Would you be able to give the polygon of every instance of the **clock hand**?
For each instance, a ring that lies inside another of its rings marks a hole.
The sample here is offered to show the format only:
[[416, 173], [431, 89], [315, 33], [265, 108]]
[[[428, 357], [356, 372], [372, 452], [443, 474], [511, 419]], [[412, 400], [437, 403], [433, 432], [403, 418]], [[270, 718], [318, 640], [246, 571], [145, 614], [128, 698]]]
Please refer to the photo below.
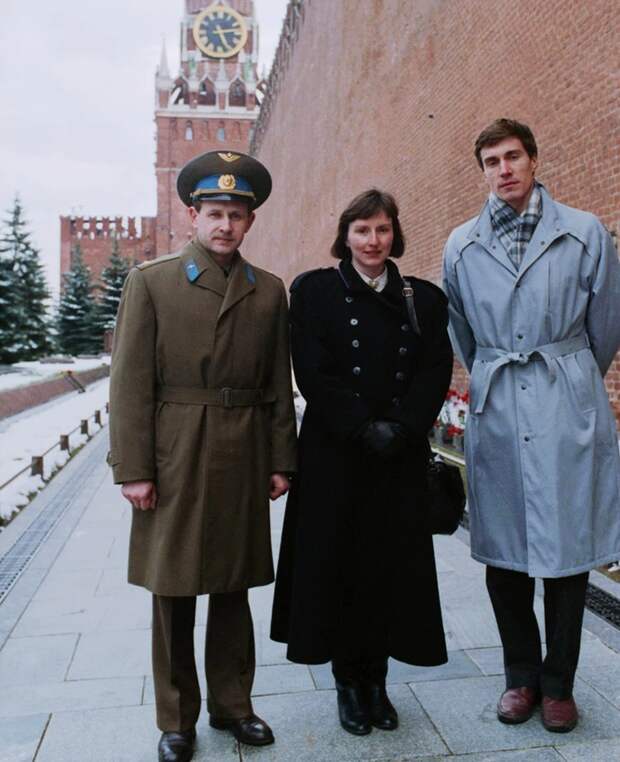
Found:
[[240, 27], [231, 27], [227, 29], [222, 29], [217, 25], [214, 30], [215, 33], [218, 34], [223, 45], [230, 49], [230, 48], [234, 47], [227, 41], [226, 34], [231, 33], [237, 33]]

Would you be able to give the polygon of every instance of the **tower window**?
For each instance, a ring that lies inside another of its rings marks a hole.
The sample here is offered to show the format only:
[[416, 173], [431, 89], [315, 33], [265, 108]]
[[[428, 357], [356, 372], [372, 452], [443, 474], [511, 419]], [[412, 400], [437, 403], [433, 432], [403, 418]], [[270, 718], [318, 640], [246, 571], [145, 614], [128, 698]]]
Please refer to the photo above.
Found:
[[229, 106], [237, 106], [246, 107], [246, 90], [244, 84], [239, 79], [235, 79], [231, 85], [229, 91]]
[[187, 121], [186, 123], [185, 132], [185, 138], [188, 142], [193, 140], [193, 129], [191, 121]]
[[217, 130], [216, 136], [218, 141], [223, 142], [225, 142], [226, 138], [225, 128], [221, 125]]
[[214, 86], [210, 79], [205, 79], [200, 84], [198, 101], [199, 105], [205, 105], [212, 106], [216, 105], [216, 94]]

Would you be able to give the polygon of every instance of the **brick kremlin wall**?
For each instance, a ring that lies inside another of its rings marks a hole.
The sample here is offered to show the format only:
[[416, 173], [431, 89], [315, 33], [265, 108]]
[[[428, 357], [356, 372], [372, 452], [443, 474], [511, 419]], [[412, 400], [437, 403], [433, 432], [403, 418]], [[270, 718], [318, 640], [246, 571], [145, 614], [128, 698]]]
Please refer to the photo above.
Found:
[[109, 265], [114, 239], [118, 241], [120, 254], [132, 262], [141, 262], [155, 257], [155, 217], [135, 217], [87, 217], [61, 216], [61, 254], [60, 265], [61, 289], [63, 276], [71, 267], [71, 253], [76, 244], [80, 244], [84, 260], [91, 270], [92, 282], [96, 287], [101, 281], [101, 271]]
[[[276, 86], [257, 123], [254, 152], [273, 172], [274, 191], [244, 244], [244, 254], [289, 281], [302, 270], [331, 264], [328, 251], [340, 212], [353, 195], [374, 184], [396, 194], [408, 243], [401, 270], [439, 282], [443, 244], [452, 228], [477, 212], [485, 200], [485, 186], [471, 149], [477, 133], [497, 116], [510, 116], [529, 123], [538, 139], [540, 158], [539, 178], [559, 201], [595, 212], [612, 231], [620, 230], [620, 89], [617, 40], [617, 4], [611, 0], [492, 0], [338, 0], [304, 0], [295, 20], [289, 5], [289, 26], [269, 81]], [[620, 362], [617, 358], [606, 380], [616, 413], [620, 417]], [[466, 383], [462, 370], [455, 378], [458, 385]]]

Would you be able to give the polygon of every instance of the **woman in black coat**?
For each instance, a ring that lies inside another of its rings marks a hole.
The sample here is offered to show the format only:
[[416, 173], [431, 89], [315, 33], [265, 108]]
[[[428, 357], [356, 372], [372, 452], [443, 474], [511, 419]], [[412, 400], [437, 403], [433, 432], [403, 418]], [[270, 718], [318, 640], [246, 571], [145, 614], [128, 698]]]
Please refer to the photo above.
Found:
[[399, 719], [385, 692], [388, 656], [415, 665], [438, 665], [447, 660], [439, 600], [432, 538], [426, 523], [426, 469], [430, 451], [427, 437], [445, 397], [452, 372], [452, 352], [447, 333], [447, 300], [441, 290], [425, 280], [407, 278], [413, 288], [417, 325], [410, 320], [403, 292], [404, 283], [395, 264], [387, 257], [399, 258], [405, 247], [395, 201], [390, 195], [374, 189], [358, 195], [341, 215], [332, 254], [341, 260], [338, 266], [300, 274], [291, 287], [291, 333], [293, 365], [298, 386], [307, 404], [301, 428], [299, 472], [288, 498], [276, 581], [271, 638], [288, 644], [287, 656], [291, 661], [309, 664], [331, 662], [337, 689], [340, 721], [345, 730], [357, 734], [368, 734], [373, 726], [387, 730], [396, 728]]

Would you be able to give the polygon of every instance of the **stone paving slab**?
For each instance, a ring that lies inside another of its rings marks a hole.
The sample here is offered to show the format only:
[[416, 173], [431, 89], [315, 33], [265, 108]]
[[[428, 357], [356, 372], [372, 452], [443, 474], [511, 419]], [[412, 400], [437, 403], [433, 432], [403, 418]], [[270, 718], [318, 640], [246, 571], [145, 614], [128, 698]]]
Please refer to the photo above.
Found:
[[315, 762], [322, 760], [333, 762], [363, 762], [421, 757], [445, 754], [448, 750], [439, 735], [415, 698], [406, 686], [400, 685], [391, 690], [391, 697], [400, 715], [400, 726], [396, 731], [390, 732], [375, 730], [368, 736], [357, 737], [343, 731], [338, 723], [335, 691], [317, 691], [280, 696], [258, 697], [254, 702], [256, 712], [271, 724], [277, 739], [275, 745], [259, 749], [242, 746], [242, 760], [256, 759], [265, 762]]
[[[153, 706], [79, 711], [53, 715], [35, 762], [153, 762], [156, 758], [156, 749], [160, 734], [155, 725]], [[196, 753], [192, 762], [239, 762], [238, 745], [229, 733], [218, 732], [206, 726], [204, 710], [197, 730], [198, 736]]]
[[620, 739], [612, 739], [610, 740], [592, 740], [586, 743], [568, 743], [560, 748], [559, 751], [561, 758], [567, 762], [613, 762], [620, 759]]
[[51, 713], [92, 708], [133, 706], [141, 704], [144, 679], [141, 677], [98, 680], [71, 681], [47, 683], [40, 682], [27, 686], [16, 686], [1, 690], [0, 695], [0, 718], [16, 717], [47, 712]]
[[577, 680], [575, 687], [575, 699], [579, 707], [581, 720], [576, 729], [570, 734], [551, 734], [543, 728], [537, 711], [529, 722], [514, 726], [502, 724], [496, 719], [496, 702], [505, 686], [503, 677], [483, 677], [440, 682], [411, 684], [412, 689], [452, 752], [456, 753], [496, 751], [552, 745], [557, 746], [570, 742], [620, 737], [620, 713], [600, 695], [582, 681]]
[[68, 674], [68, 680], [84, 680], [125, 677], [143, 677], [151, 671], [151, 631], [148, 629], [111, 632], [94, 632], [81, 635]]
[[48, 637], [22, 638], [9, 638], [0, 652], [0, 689], [5, 690], [8, 686], [31, 685], [40, 682], [62, 682], [65, 678], [74, 653], [78, 637], [75, 633]]
[[41, 738], [49, 721], [49, 714], [35, 714], [24, 717], [5, 719], [0, 719], [0, 762], [32, 762]]

